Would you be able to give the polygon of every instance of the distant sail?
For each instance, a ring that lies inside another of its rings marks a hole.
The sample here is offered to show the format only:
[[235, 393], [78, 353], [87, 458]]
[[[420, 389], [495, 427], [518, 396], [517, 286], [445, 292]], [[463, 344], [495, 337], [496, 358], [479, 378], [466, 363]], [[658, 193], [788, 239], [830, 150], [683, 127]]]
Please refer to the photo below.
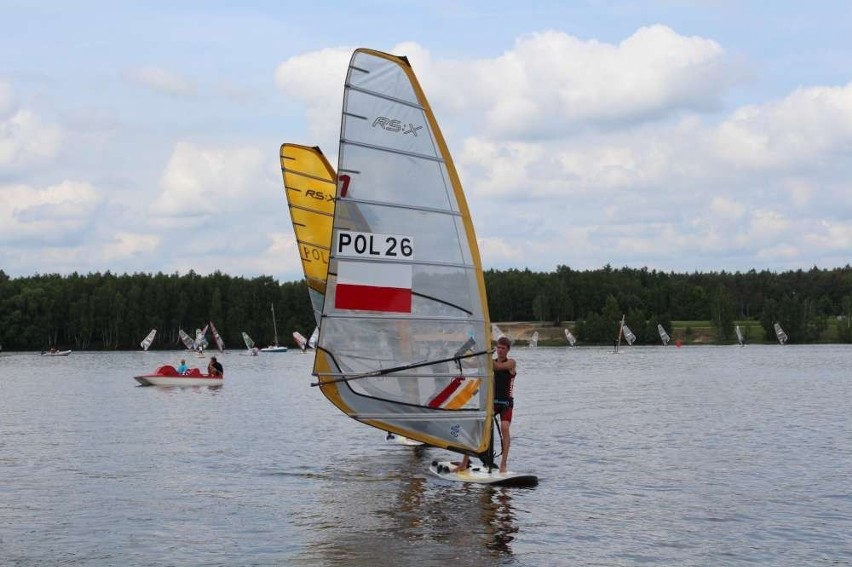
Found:
[[309, 339], [307, 344], [308, 348], [315, 348], [316, 346], [319, 334], [319, 327], [315, 327], [315, 328]]
[[784, 345], [788, 341], [788, 337], [782, 328], [779, 323], [775, 322], [774, 325], [774, 329], [778, 340], [780, 344]]
[[302, 334], [295, 330], [292, 334], [293, 339], [301, 350], [305, 350], [307, 346], [307, 340]]
[[286, 143], [280, 146], [280, 161], [286, 196], [304, 273], [317, 325], [320, 321], [326, 285], [336, 192], [336, 173], [319, 148]]
[[215, 327], [212, 321], [210, 321], [209, 326], [213, 335], [213, 337], [219, 351], [224, 353], [224, 343], [219, 333]]
[[505, 335], [502, 331], [495, 323], [491, 323], [491, 328], [492, 340], [496, 340], [495, 341], [501, 337], [505, 336]]
[[670, 337], [661, 324], [658, 324], [657, 326], [660, 338], [664, 346], [668, 344], [670, 340]]
[[244, 343], [247, 349], [250, 350], [255, 347], [255, 343], [252, 339], [246, 332], [241, 332], [244, 342]]
[[493, 418], [492, 360], [485, 284], [474, 229], [458, 176], [433, 114], [407, 59], [361, 48], [352, 55], [345, 84], [338, 171], [339, 176], [327, 284], [314, 368], [321, 390], [328, 400], [350, 417], [383, 430], [461, 453], [484, 455], [490, 446]]
[[536, 348], [538, 343], [539, 338], [539, 334], [536, 330], [531, 336], [529, 343], [530, 348]]
[[636, 341], [636, 337], [629, 327], [625, 323], [622, 329], [624, 338], [629, 345], [631, 345]]
[[179, 336], [181, 340], [187, 349], [192, 350], [195, 348], [194, 341], [186, 332], [179, 328]]
[[738, 342], [740, 346], [744, 346], [744, 337], [739, 325], [736, 325], [735, 330], [737, 337]]
[[156, 329], [152, 329], [149, 333], [143, 340], [140, 344], [143, 350], [147, 351], [153, 342], [157, 332]]
[[205, 349], [209, 343], [206, 335], [209, 325], [205, 325], [204, 329], [196, 329], [196, 334], [195, 339], [193, 343], [195, 349]]
[[564, 332], [565, 336], [570, 346], [575, 346], [576, 340], [576, 339], [572, 333], [566, 328], [565, 327]]

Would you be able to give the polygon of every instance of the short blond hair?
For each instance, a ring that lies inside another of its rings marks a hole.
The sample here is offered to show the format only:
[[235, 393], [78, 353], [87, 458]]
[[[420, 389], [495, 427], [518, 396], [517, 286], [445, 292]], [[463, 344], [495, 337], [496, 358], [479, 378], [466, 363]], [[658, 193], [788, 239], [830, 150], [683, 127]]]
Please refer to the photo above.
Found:
[[506, 346], [508, 350], [509, 349], [511, 348], [511, 341], [508, 337], [504, 336], [501, 336], [501, 337], [497, 339], [496, 344]]

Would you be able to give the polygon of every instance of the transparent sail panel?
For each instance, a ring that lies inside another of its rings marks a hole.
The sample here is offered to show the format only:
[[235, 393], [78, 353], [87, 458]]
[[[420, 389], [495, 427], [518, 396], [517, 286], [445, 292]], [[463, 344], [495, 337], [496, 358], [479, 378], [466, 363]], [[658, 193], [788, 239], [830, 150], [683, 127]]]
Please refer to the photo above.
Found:
[[468, 452], [484, 452], [490, 437], [492, 401], [490, 338], [482, 272], [472, 226], [452, 162], [417, 81], [404, 59], [361, 49], [352, 56], [345, 90], [338, 169], [339, 176], [329, 254], [328, 272], [315, 367], [324, 395], [354, 419], [431, 444]]

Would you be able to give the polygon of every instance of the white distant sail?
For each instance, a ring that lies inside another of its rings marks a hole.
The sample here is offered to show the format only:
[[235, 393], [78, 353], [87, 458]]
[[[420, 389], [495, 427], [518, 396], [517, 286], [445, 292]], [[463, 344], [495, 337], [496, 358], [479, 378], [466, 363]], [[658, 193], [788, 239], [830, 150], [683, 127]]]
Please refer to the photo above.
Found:
[[307, 346], [312, 349], [316, 347], [317, 342], [319, 334], [319, 327], [315, 327], [315, 328], [307, 342]]
[[196, 350], [201, 350], [206, 349], [209, 343], [206, 335], [209, 325], [205, 325], [204, 329], [196, 329], [196, 334], [195, 338], [193, 342], [193, 348]]
[[780, 344], [784, 345], [788, 341], [788, 337], [782, 328], [779, 323], [775, 322], [774, 325], [774, 329], [778, 340]]
[[501, 337], [505, 336], [505, 335], [502, 331], [495, 323], [491, 323], [491, 328], [492, 340], [496, 340], [495, 341]]
[[246, 332], [241, 332], [246, 348], [246, 349], [250, 350], [254, 348], [255, 347], [255, 343], [252, 339]]
[[157, 331], [156, 329], [152, 329], [149, 333], [143, 340], [140, 344], [143, 350], [147, 351], [153, 342], [156, 335]]
[[736, 325], [735, 330], [737, 337], [738, 342], [740, 346], [744, 346], [744, 337], [739, 325]]
[[624, 337], [627, 343], [631, 345], [636, 341], [636, 337], [629, 327], [625, 324], [623, 327], [623, 331]]
[[192, 350], [195, 348], [193, 339], [184, 331], [181, 329], [179, 329], [179, 336], [182, 342], [188, 350]]
[[212, 321], [210, 321], [209, 326], [215, 342], [219, 351], [223, 353], [225, 348], [224, 342]]
[[619, 324], [618, 335], [617, 340], [615, 346], [615, 353], [618, 353], [621, 343], [622, 339], [626, 340], [630, 346], [635, 340], [635, 336], [625, 322], [626, 317], [623, 315], [621, 320]]
[[536, 330], [532, 335], [529, 342], [529, 346], [532, 348], [536, 348], [538, 343], [539, 338], [539, 334]]
[[572, 333], [566, 328], [565, 327], [564, 332], [565, 336], [570, 346], [575, 346], [576, 340], [576, 339]]
[[657, 324], [659, 325], [657, 326], [660, 338], [664, 346], [668, 344], [670, 340], [670, 337], [661, 324]]
[[306, 338], [302, 334], [295, 330], [292, 334], [294, 340], [300, 349], [304, 351], [306, 349], [308, 342]]
[[339, 179], [320, 336], [316, 351], [314, 371], [321, 389], [330, 402], [354, 419], [392, 433], [461, 453], [485, 455], [490, 447], [493, 418], [492, 365], [485, 285], [474, 229], [458, 176], [433, 114], [406, 59], [361, 48], [352, 55], [345, 83], [338, 171]]

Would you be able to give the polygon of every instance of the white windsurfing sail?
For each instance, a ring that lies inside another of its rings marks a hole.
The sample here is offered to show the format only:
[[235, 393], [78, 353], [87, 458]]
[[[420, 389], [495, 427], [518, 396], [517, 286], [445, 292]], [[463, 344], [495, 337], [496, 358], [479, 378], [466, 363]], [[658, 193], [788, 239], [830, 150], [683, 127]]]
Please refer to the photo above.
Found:
[[538, 343], [539, 337], [540, 336], [537, 330], [532, 335], [529, 342], [529, 346], [532, 348], [536, 348]]
[[670, 339], [669, 335], [661, 324], [658, 324], [657, 327], [662, 344], [665, 346], [669, 343]]
[[206, 335], [209, 325], [205, 325], [204, 329], [196, 329], [196, 333], [195, 338], [193, 342], [193, 348], [197, 350], [203, 350], [208, 346], [209, 342]]
[[247, 350], [251, 350], [255, 347], [255, 343], [252, 339], [246, 332], [242, 332], [242, 337]]
[[179, 329], [179, 336], [182, 342], [188, 350], [192, 350], [195, 348], [193, 339], [184, 331], [181, 329]]
[[361, 48], [352, 55], [345, 84], [338, 172], [339, 176], [325, 296], [314, 368], [322, 393], [344, 413], [363, 423], [438, 447], [473, 455], [487, 455], [491, 444], [493, 401], [489, 322], [483, 274], [473, 226], [458, 175], [430, 107], [406, 59]]
[[145, 351], [147, 351], [153, 342], [157, 332], [156, 329], [152, 329], [149, 333], [143, 340], [140, 344], [141, 348]]
[[744, 337], [739, 325], [736, 325], [735, 328], [737, 339], [739, 345], [742, 346], [744, 345]]
[[209, 326], [215, 342], [219, 351], [223, 353], [225, 348], [224, 343], [220, 335], [212, 321], [210, 321]]
[[788, 337], [782, 328], [779, 323], [775, 322], [774, 325], [774, 329], [778, 340], [780, 344], [784, 345], [788, 341]]
[[294, 340], [299, 348], [304, 351], [307, 346], [307, 340], [302, 334], [295, 330], [292, 334]]
[[575, 346], [576, 342], [576, 339], [572, 333], [566, 328], [565, 327], [564, 332], [565, 336], [570, 346]]
[[634, 334], [628, 326], [624, 323], [623, 330], [624, 338], [629, 345], [631, 345], [635, 342], [636, 338]]
[[626, 340], [630, 346], [635, 340], [635, 336], [626, 324], [625, 321], [625, 316], [623, 315], [621, 320], [619, 324], [618, 335], [617, 340], [615, 346], [615, 353], [618, 353], [621, 343], [622, 339]]
[[315, 327], [315, 328], [310, 337], [307, 344], [308, 348], [316, 348], [316, 346], [319, 334], [319, 327]]
[[491, 326], [492, 340], [496, 341], [497, 340], [505, 335], [502, 331], [495, 323], [491, 323]]

